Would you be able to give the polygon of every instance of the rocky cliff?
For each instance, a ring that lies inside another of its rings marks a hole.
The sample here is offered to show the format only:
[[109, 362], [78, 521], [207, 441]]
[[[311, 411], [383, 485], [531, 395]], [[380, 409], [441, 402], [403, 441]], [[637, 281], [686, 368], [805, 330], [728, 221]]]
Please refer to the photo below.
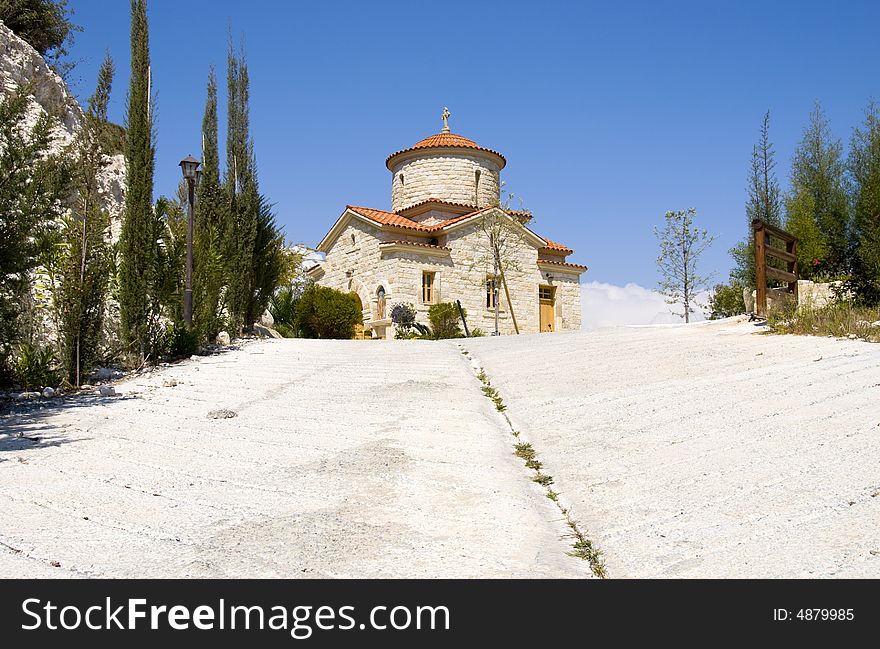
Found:
[[[0, 93], [9, 94], [25, 88], [29, 95], [29, 122], [34, 123], [41, 114], [49, 114], [53, 119], [55, 142], [55, 149], [60, 150], [72, 142], [84, 119], [83, 111], [63, 81], [46, 63], [37, 51], [0, 22]], [[124, 202], [125, 170], [125, 160], [122, 154], [108, 156], [107, 165], [99, 176], [99, 188], [105, 207], [111, 215], [111, 233], [114, 241], [118, 238]]]

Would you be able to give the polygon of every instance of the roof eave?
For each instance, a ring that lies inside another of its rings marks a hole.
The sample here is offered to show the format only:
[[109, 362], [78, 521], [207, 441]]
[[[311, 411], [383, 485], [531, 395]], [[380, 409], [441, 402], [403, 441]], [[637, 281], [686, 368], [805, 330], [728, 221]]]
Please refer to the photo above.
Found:
[[466, 154], [468, 153], [494, 159], [498, 165], [499, 170], [503, 169], [506, 165], [506, 160], [502, 154], [492, 150], [479, 147], [439, 146], [428, 146], [423, 147], [404, 149], [391, 154], [386, 160], [386, 167], [393, 172], [392, 162], [393, 160], [395, 165], [408, 159], [420, 157], [429, 151], [431, 155], [453, 154]]

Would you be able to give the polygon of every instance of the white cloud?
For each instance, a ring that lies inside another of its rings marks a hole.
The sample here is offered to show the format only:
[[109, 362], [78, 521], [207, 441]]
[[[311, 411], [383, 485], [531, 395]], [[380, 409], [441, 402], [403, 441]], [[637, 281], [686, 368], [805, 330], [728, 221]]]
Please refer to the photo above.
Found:
[[[582, 284], [582, 301], [583, 329], [593, 329], [610, 326], [633, 324], [682, 324], [684, 319], [670, 313], [671, 305], [666, 304], [665, 299], [660, 293], [633, 283], [621, 286], [594, 281]], [[690, 315], [692, 322], [705, 319], [701, 309], [697, 307], [697, 312]], [[705, 304], [707, 300], [707, 293], [698, 295], [698, 304]]]

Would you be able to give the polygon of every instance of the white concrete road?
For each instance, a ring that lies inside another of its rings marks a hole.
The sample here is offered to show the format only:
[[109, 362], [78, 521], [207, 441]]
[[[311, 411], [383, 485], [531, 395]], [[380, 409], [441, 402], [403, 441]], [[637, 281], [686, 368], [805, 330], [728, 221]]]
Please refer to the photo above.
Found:
[[[560, 515], [512, 452], [512, 436], [454, 343], [273, 340], [174, 366], [117, 385], [124, 397], [54, 401], [46, 408], [0, 416], [0, 576], [110, 577], [590, 577], [588, 564], [565, 554], [570, 547]], [[880, 346], [852, 341], [752, 335], [752, 325], [727, 322], [686, 327], [624, 328], [603, 331], [471, 340], [460, 343], [483, 362], [514, 423], [532, 443], [586, 532], [605, 554], [609, 577], [880, 576]], [[234, 410], [239, 416], [218, 421], [205, 416], [219, 407]]]
[[[511, 437], [491, 403], [482, 394], [465, 358], [448, 345], [420, 341], [386, 344], [363, 341], [273, 340], [246, 345], [242, 350], [186, 362], [117, 386], [123, 397], [53, 407], [38, 414], [0, 419], [0, 558], [0, 576], [189, 577], [583, 577], [591, 574], [583, 561], [570, 557], [558, 511], [527, 478], [526, 470], [512, 454]], [[235, 418], [214, 421], [205, 415], [221, 407], [238, 412]], [[10, 438], [21, 431], [40, 442]]]
[[809, 337], [755, 335], [755, 326], [729, 320], [682, 327], [624, 328], [546, 336], [538, 340], [477, 339], [466, 342], [506, 401], [513, 424], [527, 433], [582, 527], [604, 553], [610, 577], [880, 577], [880, 344]]

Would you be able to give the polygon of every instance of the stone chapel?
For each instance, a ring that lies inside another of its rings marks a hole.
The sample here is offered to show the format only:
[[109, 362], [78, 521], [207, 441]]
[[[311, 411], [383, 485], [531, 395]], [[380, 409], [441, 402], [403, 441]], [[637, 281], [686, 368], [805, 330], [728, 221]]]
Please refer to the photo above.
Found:
[[[507, 163], [503, 155], [449, 131], [447, 108], [443, 112], [443, 130], [391, 155], [385, 160], [392, 177], [391, 211], [348, 205], [316, 249], [326, 257], [308, 272], [318, 284], [355, 294], [363, 311], [363, 327], [358, 327], [359, 338], [394, 338], [394, 327], [390, 315], [392, 306], [401, 302], [415, 306], [418, 321], [427, 324], [431, 304], [460, 301], [467, 313], [467, 326], [489, 334], [495, 331], [496, 301], [501, 334], [515, 334], [514, 317], [520, 333], [550, 332], [577, 329], [581, 326], [580, 276], [588, 267], [566, 261], [573, 251], [530, 230], [531, 214], [502, 206], [500, 173]], [[489, 232], [502, 232], [505, 239], [501, 274], [493, 261]]]

